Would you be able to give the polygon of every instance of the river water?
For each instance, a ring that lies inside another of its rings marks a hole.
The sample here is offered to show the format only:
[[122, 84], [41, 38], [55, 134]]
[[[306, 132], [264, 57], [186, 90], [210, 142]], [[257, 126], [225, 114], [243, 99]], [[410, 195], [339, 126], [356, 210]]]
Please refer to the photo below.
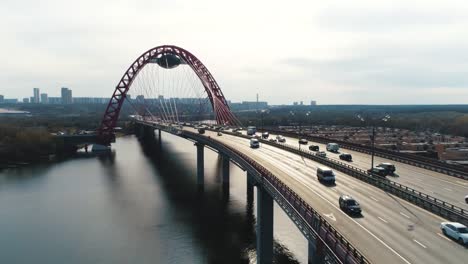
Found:
[[[50, 264], [99, 263], [255, 263], [255, 209], [246, 204], [246, 173], [231, 163], [230, 168], [231, 177], [229, 198], [224, 195], [220, 183], [221, 160], [215, 152], [205, 149], [205, 187], [203, 191], [196, 190], [196, 147], [187, 140], [163, 133], [163, 144], [161, 149], [154, 146], [144, 146], [133, 136], [118, 138], [113, 147], [114, 153], [97, 156], [83, 154], [64, 161], [10, 170], [0, 171], [0, 263], [46, 263]], [[274, 208], [275, 263], [306, 263], [307, 253], [307, 241], [276, 204]]]

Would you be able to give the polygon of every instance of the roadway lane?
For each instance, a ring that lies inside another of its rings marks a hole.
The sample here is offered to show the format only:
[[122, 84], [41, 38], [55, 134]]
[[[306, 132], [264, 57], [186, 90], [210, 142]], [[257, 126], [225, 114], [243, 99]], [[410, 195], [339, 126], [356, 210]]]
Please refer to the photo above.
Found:
[[[315, 174], [316, 169], [319, 164], [283, 150], [263, 144], [259, 149], [251, 149], [247, 139], [226, 135], [219, 137], [213, 132], [206, 131], [206, 135], [238, 149], [249, 155], [271, 171], [323, 215], [328, 217], [331, 224], [344, 235], [366, 256], [378, 263], [464, 263], [468, 257], [466, 249], [440, 235], [439, 224], [443, 219], [404, 201], [387, 194], [383, 191], [344, 174], [337, 172], [336, 186], [330, 187], [325, 186], [317, 181]], [[361, 203], [363, 210], [363, 218], [351, 218], [339, 209], [337, 201], [340, 194], [350, 194]]]
[[[397, 176], [386, 176], [391, 180], [432, 196], [462, 208], [468, 210], [468, 204], [465, 203], [464, 198], [468, 193], [468, 181], [429, 170], [379, 157], [375, 156], [374, 164], [376, 165], [382, 162], [388, 162], [393, 163], [396, 167], [396, 172]], [[367, 154], [346, 149], [341, 149], [341, 152], [352, 154], [353, 161], [348, 163], [358, 168], [367, 170], [371, 165], [371, 156]], [[339, 153], [328, 152], [325, 144], [309, 141], [308, 145], [302, 145], [300, 146], [307, 150], [310, 145], [318, 145], [321, 150], [326, 151], [328, 157], [334, 160], [345, 162], [339, 159]], [[299, 145], [297, 138], [286, 137], [286, 144], [296, 147]], [[271, 134], [270, 137], [276, 137], [276, 134]]]

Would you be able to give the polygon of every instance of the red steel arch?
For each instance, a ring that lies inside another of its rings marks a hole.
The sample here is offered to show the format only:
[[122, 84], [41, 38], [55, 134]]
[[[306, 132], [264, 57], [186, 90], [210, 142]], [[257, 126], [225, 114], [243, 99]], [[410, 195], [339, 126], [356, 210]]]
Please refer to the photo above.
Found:
[[231, 111], [223, 94], [218, 84], [211, 74], [202, 62], [187, 50], [173, 45], [164, 45], [150, 49], [137, 58], [131, 65], [121, 78], [108, 104], [99, 128], [98, 133], [99, 138], [106, 144], [110, 143], [114, 136], [114, 130], [122, 105], [131, 86], [138, 73], [146, 64], [155, 59], [160, 55], [165, 54], [173, 54], [179, 56], [184, 62], [188, 64], [197, 75], [202, 83], [207, 93], [218, 124], [235, 125], [239, 123]]

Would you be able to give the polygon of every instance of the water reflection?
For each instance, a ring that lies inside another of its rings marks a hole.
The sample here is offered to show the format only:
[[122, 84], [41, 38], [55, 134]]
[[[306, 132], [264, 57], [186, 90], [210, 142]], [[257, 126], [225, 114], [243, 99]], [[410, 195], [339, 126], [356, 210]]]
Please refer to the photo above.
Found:
[[[205, 189], [201, 192], [197, 190], [196, 175], [196, 149], [190, 141], [163, 134], [165, 138], [160, 149], [157, 144], [139, 144], [134, 137], [119, 138], [114, 146], [115, 152], [97, 155], [92, 154], [80, 155], [54, 163], [0, 172], [0, 263], [208, 263], [255, 263], [255, 206], [245, 202], [245, 173], [237, 168], [231, 168], [231, 196], [227, 197], [223, 191], [220, 176], [222, 163], [217, 154], [211, 151], [205, 150]], [[275, 263], [298, 263], [286, 248], [275, 242]]]

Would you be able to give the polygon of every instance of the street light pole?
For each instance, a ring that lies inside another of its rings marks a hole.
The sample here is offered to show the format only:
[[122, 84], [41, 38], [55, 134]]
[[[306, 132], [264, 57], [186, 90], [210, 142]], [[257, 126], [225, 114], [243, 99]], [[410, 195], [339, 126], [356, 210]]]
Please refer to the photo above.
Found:
[[[389, 114], [384, 116], [376, 119], [372, 118], [367, 118], [371, 120], [372, 131], [371, 138], [371, 169], [375, 168], [374, 167], [375, 145], [375, 138], [376, 134], [375, 127], [375, 121], [378, 119], [383, 120], [381, 121], [387, 122], [390, 118]], [[360, 115], [357, 115], [358, 119], [363, 122], [369, 121], [365, 119]]]
[[376, 126], [372, 125], [372, 146], [371, 163], [371, 169], [374, 168], [374, 162], [375, 146], [375, 127]]

